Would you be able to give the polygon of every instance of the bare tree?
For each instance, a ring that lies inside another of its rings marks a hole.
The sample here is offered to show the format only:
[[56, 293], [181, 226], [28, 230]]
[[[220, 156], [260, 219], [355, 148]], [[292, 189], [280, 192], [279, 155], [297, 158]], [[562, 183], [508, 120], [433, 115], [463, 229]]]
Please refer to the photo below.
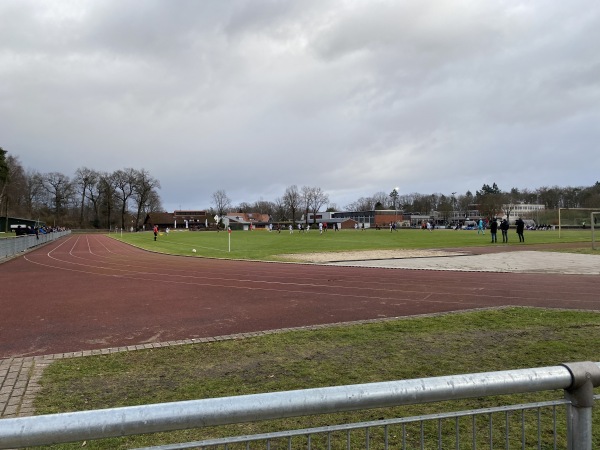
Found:
[[157, 192], [153, 190], [150, 194], [150, 195], [146, 204], [145, 205], [145, 213], [154, 212], [158, 212], [163, 211], [163, 208], [160, 197]]
[[[381, 190], [380, 192], [375, 193], [372, 197], [373, 205], [373, 209], [386, 209], [390, 206], [389, 202], [390, 196]], [[398, 205], [397, 202], [396, 205]]]
[[288, 209], [283, 199], [284, 198], [279, 197], [275, 199], [273, 203], [274, 207], [274, 215], [276, 220], [279, 221], [284, 221], [288, 220]]
[[253, 212], [253, 208], [252, 205], [247, 202], [241, 202], [239, 205], [233, 208], [236, 212], [241, 213], [248, 213]]
[[51, 172], [43, 175], [43, 185], [47, 192], [50, 196], [50, 200], [52, 204], [55, 223], [60, 223], [63, 221], [66, 207], [72, 198], [74, 192], [72, 183], [69, 177], [59, 172]]
[[303, 204], [305, 211], [305, 220], [308, 224], [308, 213], [311, 212], [313, 213], [313, 223], [316, 223], [316, 216], [319, 211], [323, 205], [327, 204], [329, 200], [328, 195], [322, 191], [321, 187], [314, 187], [302, 186], [302, 198]]
[[231, 201], [224, 190], [218, 190], [212, 194], [212, 202], [215, 207], [216, 212], [220, 217], [224, 216], [227, 211], [231, 208]]
[[110, 229], [112, 228], [112, 213], [116, 206], [115, 203], [116, 196], [115, 187], [115, 174], [110, 174], [105, 172], [99, 175], [98, 190], [100, 207], [103, 215], [106, 220], [106, 227]]
[[262, 214], [266, 214], [270, 216], [273, 216], [275, 210], [275, 206], [274, 203], [267, 201], [261, 199], [261, 200], [255, 202], [252, 207], [252, 212], [254, 212]]
[[40, 207], [43, 203], [43, 197], [45, 194], [42, 175], [38, 172], [33, 170], [28, 170], [25, 175], [25, 187], [24, 192], [27, 211], [30, 216], [34, 215], [35, 211], [39, 211]]
[[8, 214], [9, 208], [15, 214], [22, 216], [28, 213], [26, 190], [26, 184], [27, 180], [24, 170], [17, 157], [10, 155], [6, 158], [6, 162], [8, 169], [8, 178], [3, 187], [4, 193], [5, 209]]
[[373, 210], [375, 205], [374, 201], [372, 197], [362, 197], [357, 200], [347, 205], [346, 204], [346, 209], [350, 211], [369, 211]]
[[296, 221], [296, 212], [300, 209], [301, 205], [301, 195], [296, 185], [292, 185], [286, 189], [282, 199], [285, 206], [289, 211], [291, 215], [292, 222], [295, 223]]
[[96, 185], [98, 180], [98, 173], [90, 168], [83, 167], [76, 170], [75, 176], [74, 183], [80, 196], [81, 201], [80, 207], [79, 224], [80, 228], [83, 228], [84, 218], [84, 212], [86, 201], [87, 195], [86, 195], [91, 186]]
[[536, 189], [541, 202], [546, 206], [544, 207], [551, 209], [555, 209], [561, 207], [561, 197], [562, 189], [557, 186], [552, 187], [543, 187]]
[[301, 189], [301, 205], [303, 209], [304, 213], [304, 220], [307, 225], [308, 223], [308, 216], [312, 202], [312, 198], [313, 192], [312, 188], [308, 186], [303, 186]]
[[119, 170], [114, 173], [114, 186], [116, 187], [115, 192], [116, 196], [120, 203], [121, 209], [121, 227], [125, 229], [125, 217], [127, 213], [128, 204], [130, 199], [133, 195], [136, 182], [136, 171], [130, 167], [123, 170]]
[[141, 216], [144, 211], [147, 210], [150, 205], [151, 196], [160, 185], [159, 181], [154, 178], [144, 169], [135, 173], [135, 182], [133, 192], [133, 198], [136, 204], [136, 213], [135, 226], [137, 230], [140, 225]]
[[94, 170], [93, 182], [89, 183], [84, 193], [86, 199], [91, 203], [93, 212], [93, 216], [92, 223], [95, 228], [98, 228], [100, 225], [100, 214], [99, 212], [101, 199], [102, 181], [102, 175]]
[[0, 147], [0, 212], [1, 210], [2, 202], [3, 202], [7, 186], [10, 179], [10, 173], [8, 164], [6, 159], [7, 151]]
[[439, 198], [438, 206], [437, 210], [439, 211], [446, 222], [448, 222], [450, 218], [451, 214], [453, 210], [453, 203], [452, 198], [441, 194]]

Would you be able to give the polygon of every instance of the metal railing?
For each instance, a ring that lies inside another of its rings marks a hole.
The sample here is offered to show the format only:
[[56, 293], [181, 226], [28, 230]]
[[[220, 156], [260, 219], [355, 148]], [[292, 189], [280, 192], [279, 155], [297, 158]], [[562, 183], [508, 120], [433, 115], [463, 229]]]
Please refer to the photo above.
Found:
[[[271, 440], [283, 438], [288, 440], [286, 448], [293, 448], [290, 439], [294, 436], [303, 436], [308, 441], [300, 448], [312, 448], [311, 437], [314, 433], [323, 433], [330, 437], [335, 433], [359, 429], [366, 434], [360, 448], [371, 448], [370, 428], [384, 426], [384, 432], [375, 448], [388, 448], [390, 426], [405, 428], [409, 422], [418, 422], [419, 448], [452, 448], [446, 445], [424, 447], [424, 420], [453, 420], [459, 429], [459, 418], [466, 416], [490, 415], [498, 413], [507, 415], [505, 429], [509, 430], [509, 411], [522, 411], [533, 409], [538, 416], [538, 424], [542, 422], [542, 409], [548, 407], [554, 411], [550, 414], [554, 436], [556, 432], [556, 405], [566, 405], [563, 421], [568, 450], [592, 450], [592, 409], [594, 402], [594, 387], [600, 385], [600, 363], [582, 362], [548, 367], [363, 384], [197, 400], [7, 419], [0, 420], [0, 449], [96, 439], [294, 417], [480, 397], [546, 391], [560, 389], [565, 390], [565, 399], [560, 401], [456, 413], [414, 418], [404, 418], [318, 429], [290, 431], [250, 437], [235, 437], [219, 440], [157, 447], [162, 449], [199, 447], [204, 448], [231, 448], [234, 443], [244, 442], [248, 449], [250, 442], [265, 441], [265, 448], [271, 448]], [[438, 434], [439, 443], [447, 438], [445, 429], [440, 424]], [[473, 436], [479, 427], [473, 418]], [[348, 439], [347, 448], [359, 448]], [[455, 441], [460, 441], [459, 432], [453, 431]], [[331, 444], [319, 445], [314, 448], [332, 448]], [[406, 440], [406, 431], [400, 431], [401, 438]], [[394, 444], [393, 448], [400, 448], [401, 444]], [[476, 448], [475, 437], [471, 448]], [[490, 437], [494, 433], [490, 424]], [[542, 448], [538, 441], [536, 448]]]
[[[345, 449], [350, 450], [359, 448], [370, 449], [471, 449], [484, 448], [561, 449], [566, 448], [566, 433], [561, 433], [566, 427], [563, 414], [558, 411], [559, 407], [570, 407], [570, 402], [565, 399], [552, 401], [426, 415], [303, 429], [214, 439], [149, 447], [143, 450], [174, 450], [195, 448], [228, 450], [256, 448], [275, 449]], [[533, 430], [530, 423], [533, 419]]]
[[20, 236], [8, 238], [0, 238], [0, 260], [11, 257], [32, 248], [55, 240], [72, 232], [70, 231], [59, 231], [44, 233], [39, 233], [37, 236], [33, 234], [31, 235]]

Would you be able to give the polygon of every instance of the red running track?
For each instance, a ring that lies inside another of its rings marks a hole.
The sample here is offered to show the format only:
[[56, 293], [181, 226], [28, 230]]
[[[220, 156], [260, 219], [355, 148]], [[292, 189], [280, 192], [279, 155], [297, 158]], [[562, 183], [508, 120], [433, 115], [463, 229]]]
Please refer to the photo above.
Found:
[[102, 235], [72, 235], [0, 265], [0, 358], [48, 354], [249, 332], [281, 328], [507, 305], [521, 305], [598, 310], [600, 277], [581, 275], [482, 273], [361, 268], [217, 260], [161, 255], [140, 250]]

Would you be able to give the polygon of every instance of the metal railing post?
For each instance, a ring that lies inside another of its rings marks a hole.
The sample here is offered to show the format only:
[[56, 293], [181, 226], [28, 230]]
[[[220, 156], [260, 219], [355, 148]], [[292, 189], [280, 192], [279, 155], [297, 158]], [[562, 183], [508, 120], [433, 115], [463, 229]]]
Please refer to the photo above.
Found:
[[597, 364], [589, 362], [580, 362], [578, 363], [567, 363], [562, 365], [568, 369], [571, 374], [573, 380], [571, 386], [565, 389], [565, 398], [571, 402], [567, 409], [567, 430], [568, 450], [592, 450], [592, 409], [594, 405], [594, 386], [600, 385], [600, 369]]

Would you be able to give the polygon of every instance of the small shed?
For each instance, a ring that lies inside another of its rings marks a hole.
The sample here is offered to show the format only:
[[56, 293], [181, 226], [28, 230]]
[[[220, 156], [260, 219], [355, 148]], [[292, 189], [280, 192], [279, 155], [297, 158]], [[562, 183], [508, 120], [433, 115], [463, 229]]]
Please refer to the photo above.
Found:
[[27, 227], [34, 228], [38, 228], [45, 225], [45, 223], [38, 220], [21, 218], [11, 217], [0, 217], [0, 232], [13, 232], [19, 225], [26, 230]]

